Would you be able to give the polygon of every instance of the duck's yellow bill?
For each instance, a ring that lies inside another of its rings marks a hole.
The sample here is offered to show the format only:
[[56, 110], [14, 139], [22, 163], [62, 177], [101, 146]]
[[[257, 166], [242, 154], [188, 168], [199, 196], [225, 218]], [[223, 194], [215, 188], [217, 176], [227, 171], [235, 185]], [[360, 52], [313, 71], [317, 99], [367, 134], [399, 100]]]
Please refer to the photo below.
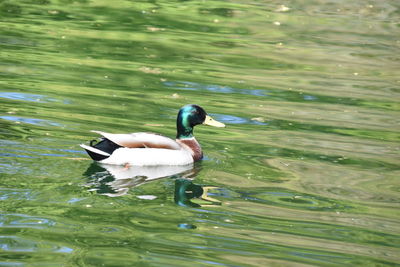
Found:
[[216, 127], [225, 127], [225, 124], [217, 121], [215, 120], [211, 117], [207, 115], [206, 114], [205, 122], [204, 120], [203, 124]]

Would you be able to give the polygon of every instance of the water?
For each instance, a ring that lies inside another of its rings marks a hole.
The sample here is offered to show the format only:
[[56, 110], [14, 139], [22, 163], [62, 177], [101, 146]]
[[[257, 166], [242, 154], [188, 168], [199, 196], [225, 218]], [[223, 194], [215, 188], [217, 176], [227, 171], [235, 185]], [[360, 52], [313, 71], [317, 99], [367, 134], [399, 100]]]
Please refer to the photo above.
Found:
[[[0, 178], [0, 266], [225, 266], [286, 266], [295, 265], [340, 266], [396, 266], [400, 260], [399, 193], [399, 92], [399, 3], [395, 1], [252, 1], [141, 1], [8, 0], [0, 2]], [[121, 169], [110, 170], [92, 163], [78, 145], [96, 137], [90, 130], [101, 130], [115, 133], [149, 131], [174, 137], [176, 110], [188, 103], [198, 103], [217, 119], [227, 124], [227, 129], [197, 126], [194, 133], [202, 145], [206, 158], [192, 168], [175, 170], [143, 170], [139, 177], [119, 176]], [[158, 173], [169, 174], [163, 179]]]

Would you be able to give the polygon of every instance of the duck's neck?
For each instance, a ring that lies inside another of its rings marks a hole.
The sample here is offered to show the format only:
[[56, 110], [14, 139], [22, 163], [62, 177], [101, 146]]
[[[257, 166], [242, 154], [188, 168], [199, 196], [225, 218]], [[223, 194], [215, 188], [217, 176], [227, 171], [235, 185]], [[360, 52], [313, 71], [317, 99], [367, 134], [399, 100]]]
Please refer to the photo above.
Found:
[[177, 134], [176, 139], [189, 139], [194, 137], [193, 134], [193, 127], [191, 126], [189, 121], [187, 115], [183, 114], [181, 112], [178, 114], [177, 121]]
[[177, 132], [176, 141], [186, 150], [190, 152], [192, 156], [194, 161], [198, 161], [198, 160], [202, 159], [203, 155], [202, 152], [201, 147], [193, 135], [193, 127], [194, 127], [189, 121], [188, 114], [181, 110], [178, 115], [177, 120]]

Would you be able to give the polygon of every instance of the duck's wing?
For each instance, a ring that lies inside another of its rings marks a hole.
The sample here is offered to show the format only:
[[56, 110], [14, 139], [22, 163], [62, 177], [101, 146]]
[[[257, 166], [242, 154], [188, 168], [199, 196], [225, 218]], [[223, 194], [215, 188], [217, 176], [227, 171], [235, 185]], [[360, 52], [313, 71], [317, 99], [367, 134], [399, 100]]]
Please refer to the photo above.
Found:
[[141, 132], [136, 133], [124, 134], [113, 134], [100, 131], [91, 131], [101, 135], [105, 138], [113, 142], [118, 145], [129, 148], [158, 148], [178, 150], [182, 148], [176, 141], [172, 139], [158, 134]]

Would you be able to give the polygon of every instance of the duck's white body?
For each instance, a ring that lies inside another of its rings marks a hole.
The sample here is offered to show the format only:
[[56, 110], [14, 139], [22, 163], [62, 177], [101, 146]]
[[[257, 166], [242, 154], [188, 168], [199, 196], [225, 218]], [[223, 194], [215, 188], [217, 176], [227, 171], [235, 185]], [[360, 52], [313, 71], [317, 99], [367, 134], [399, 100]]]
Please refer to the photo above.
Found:
[[178, 150], [167, 149], [151, 148], [128, 148], [124, 147], [115, 150], [109, 157], [99, 162], [106, 164], [126, 164], [138, 166], [170, 165], [185, 165], [192, 164], [194, 161], [191, 153], [183, 148], [181, 148]]
[[101, 135], [121, 147], [116, 149], [111, 153], [105, 152], [88, 145], [82, 144], [80, 146], [90, 152], [105, 156], [106, 158], [102, 160], [98, 160], [98, 162], [105, 164], [140, 166], [173, 165], [187, 165], [192, 164], [194, 160], [202, 157], [200, 146], [194, 137], [182, 140], [174, 140], [167, 137], [152, 133], [148, 133], [114, 134], [98, 131], [91, 131]]

